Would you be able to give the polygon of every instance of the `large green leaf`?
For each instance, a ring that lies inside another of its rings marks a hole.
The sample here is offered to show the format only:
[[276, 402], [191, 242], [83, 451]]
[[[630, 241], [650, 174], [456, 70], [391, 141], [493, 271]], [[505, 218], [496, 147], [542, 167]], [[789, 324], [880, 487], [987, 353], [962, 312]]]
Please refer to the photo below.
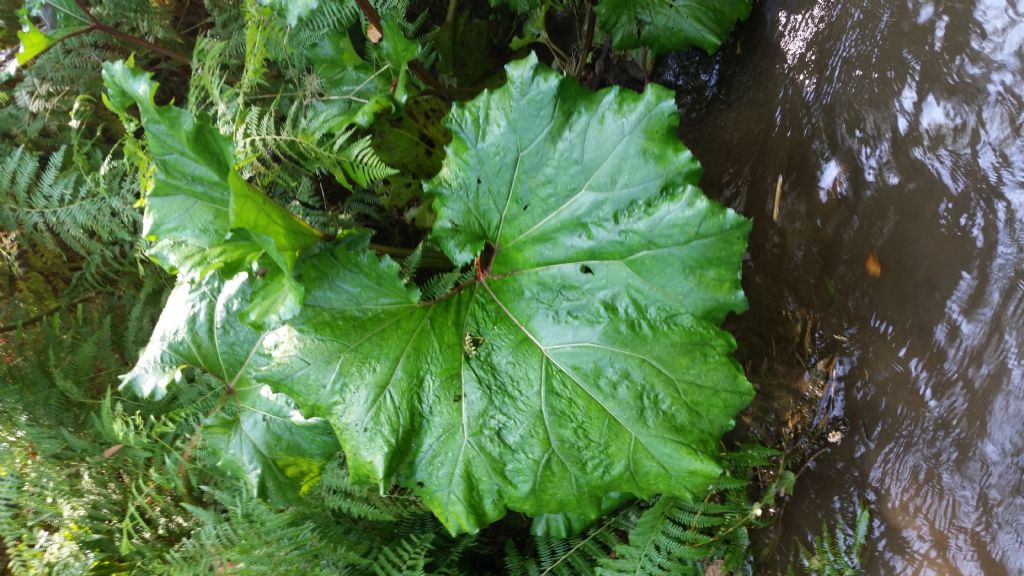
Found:
[[241, 322], [239, 316], [251, 297], [251, 284], [243, 274], [226, 282], [213, 273], [201, 281], [182, 280], [172, 293], [150, 340], [134, 370], [122, 377], [122, 389], [128, 389], [143, 397], [159, 398], [165, 395], [167, 386], [181, 377], [182, 369], [193, 368], [221, 380], [225, 389], [224, 405], [205, 425], [204, 437], [221, 457], [220, 465], [246, 480], [255, 492], [274, 501], [288, 501], [318, 477], [320, 469], [338, 450], [338, 442], [325, 421], [304, 419], [288, 398], [281, 394], [274, 394], [250, 377], [265, 359], [262, 344], [266, 334], [252, 329]]
[[305, 419], [286, 395], [273, 393], [265, 386], [244, 384], [235, 390], [232, 411], [215, 414], [204, 427], [203, 437], [219, 457], [218, 466], [246, 481], [253, 493], [276, 503], [293, 502], [317, 482], [324, 467], [340, 450], [337, 439], [328, 424], [322, 419]]
[[69, 36], [82, 33], [88, 23], [86, 16], [81, 12], [81, 7], [71, 2], [59, 1], [45, 4], [52, 4], [58, 11], [56, 15], [57, 24], [55, 28], [43, 31], [36, 27], [29, 17], [30, 15], [34, 17], [40, 16], [44, 3], [40, 2], [25, 2], [25, 8], [16, 11], [21, 28], [16, 32], [21, 45], [15, 57], [18, 65], [24, 65], [49, 48]]
[[246, 321], [258, 326], [276, 325], [297, 313], [302, 301], [302, 289], [292, 278], [294, 262], [303, 249], [317, 243], [323, 235], [240, 178], [234, 168], [234, 146], [230, 138], [220, 133], [207, 116], [194, 116], [186, 110], [170, 105], [157, 105], [154, 99], [158, 86], [149, 73], [134, 68], [131, 62], [104, 63], [103, 78], [109, 90], [105, 100], [113, 111], [125, 117], [132, 104], [138, 108], [154, 170], [150, 189], [146, 191], [143, 234], [154, 243], [147, 253], [169, 271], [193, 279], [220, 268], [238, 271], [262, 258], [274, 271], [261, 282], [260, 293], [245, 315]]
[[422, 198], [422, 180], [432, 177], [439, 172], [445, 155], [444, 147], [451, 139], [450, 132], [441, 124], [451, 105], [435, 97], [428, 95], [420, 95], [407, 101], [400, 115], [376, 120], [372, 140], [372, 145], [379, 158], [387, 165], [400, 171], [377, 184], [376, 189], [382, 204], [387, 208], [405, 208]]
[[657, 54], [694, 47], [703, 49], [709, 53], [715, 52], [739, 20], [744, 20], [748, 17], [753, 0], [601, 0], [595, 7], [600, 28], [610, 34], [616, 49], [627, 49], [648, 46]]
[[57, 42], [58, 40], [40, 31], [35, 25], [30, 22], [26, 22], [22, 24], [22, 29], [17, 32], [21, 45], [16, 56], [17, 62], [20, 66], [31, 60]]
[[365, 50], [371, 53], [367, 58], [361, 56], [346, 33], [339, 31], [327, 36], [304, 55], [323, 84], [324, 98], [317, 101], [316, 106], [332, 116], [331, 127], [336, 133], [343, 132], [355, 124], [365, 128], [373, 123], [374, 115], [383, 110], [391, 110], [406, 99], [409, 74], [408, 63], [420, 56], [420, 46], [416, 41], [408, 39], [396, 20], [386, 17], [382, 22], [382, 39], [376, 44], [367, 44]]
[[[752, 0], [600, 0], [594, 5], [599, 28], [611, 36], [613, 45], [616, 49], [651, 48], [655, 55], [677, 50], [697, 47], [711, 53], [717, 50], [739, 20], [747, 20], [752, 6]], [[543, 0], [490, 0], [492, 5], [508, 4], [513, 10], [521, 13], [532, 11], [542, 17], [547, 5]], [[543, 27], [543, 17], [539, 24]]]
[[[151, 188], [146, 194], [146, 209], [143, 222], [143, 234], [152, 241], [174, 241], [203, 248], [208, 248], [223, 241], [229, 229], [229, 211], [230, 192], [227, 179], [234, 163], [234, 150], [230, 139], [222, 135], [208, 118], [196, 118], [189, 111], [173, 106], [160, 106], [153, 101], [158, 86], [149, 73], [133, 68], [130, 62], [104, 63], [103, 77], [108, 89], [107, 102], [111, 109], [124, 115], [132, 104], [137, 105], [146, 134], [146, 143], [156, 169]], [[177, 265], [176, 253], [171, 252], [169, 265]]]
[[440, 171], [444, 157], [444, 147], [450, 140], [450, 133], [441, 123], [449, 109], [449, 105], [439, 98], [428, 95], [421, 95], [409, 100], [404, 107], [401, 115], [387, 118], [376, 123], [372, 139], [374, 149], [382, 160], [390, 166], [417, 178], [423, 179], [432, 177]]
[[348, 241], [342, 247], [307, 260], [297, 275], [307, 290], [302, 313], [266, 339], [274, 361], [258, 378], [293, 398], [306, 415], [328, 418], [341, 440], [354, 479], [387, 485], [395, 480], [417, 492], [452, 532], [475, 531], [515, 509], [534, 516], [565, 513], [574, 519], [597, 517], [613, 492], [646, 497], [659, 492], [684, 497], [700, 496], [720, 471], [714, 457], [720, 436], [733, 426], [733, 416], [751, 399], [752, 389], [731, 355], [735, 340], [717, 326], [728, 312], [745, 309], [738, 273], [750, 222], [710, 201], [695, 187], [701, 168], [674, 135], [677, 119], [672, 93], [654, 85], [641, 95], [616, 89], [592, 93], [530, 59], [508, 65], [508, 85], [454, 108], [447, 123], [454, 134], [442, 172], [428, 185], [438, 216], [434, 237], [454, 263], [476, 265], [477, 278], [435, 302], [421, 302], [417, 288], [402, 284], [398, 265]]

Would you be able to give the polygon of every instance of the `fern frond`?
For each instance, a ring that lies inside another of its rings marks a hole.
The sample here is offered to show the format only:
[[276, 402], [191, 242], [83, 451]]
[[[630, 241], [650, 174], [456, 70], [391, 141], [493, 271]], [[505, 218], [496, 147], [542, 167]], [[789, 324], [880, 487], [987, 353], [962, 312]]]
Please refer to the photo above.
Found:
[[377, 193], [357, 187], [345, 201], [345, 217], [348, 222], [353, 223], [378, 222], [383, 219], [385, 211], [382, 203]]
[[[205, 23], [208, 27], [203, 36], [213, 41], [222, 42], [226, 44], [224, 51], [230, 62], [238, 63], [244, 60], [246, 46], [245, 41], [245, 32], [246, 22], [245, 11], [247, 7], [245, 3], [236, 1], [226, 2], [218, 0], [205, 0], [204, 3], [208, 16]], [[193, 53], [193, 66], [198, 57], [202, 56], [197, 39], [196, 48]]]
[[161, 2], [141, 2], [137, 0], [101, 0], [93, 3], [90, 9], [94, 16], [105, 22], [116, 23], [123, 31], [146, 39], [151, 42], [162, 41], [162, 43], [181, 44], [175, 25], [173, 4]]
[[326, 112], [307, 109], [297, 102], [292, 105], [283, 119], [279, 118], [278, 105], [276, 101], [265, 109], [251, 107], [242, 112], [235, 133], [237, 153], [243, 160], [243, 175], [259, 182], [265, 187], [270, 187], [284, 178], [294, 178], [296, 174], [309, 174], [322, 170], [331, 174], [339, 183], [349, 189], [366, 188], [398, 172], [381, 161], [373, 149], [369, 136], [357, 137], [354, 129], [334, 133], [334, 118]]
[[413, 534], [401, 540], [397, 544], [386, 547], [378, 554], [376, 559], [370, 567], [370, 571], [376, 576], [426, 576], [425, 570], [432, 547], [432, 535]]
[[707, 537], [691, 530], [697, 514], [678, 499], [663, 497], [642, 514], [629, 535], [629, 543], [615, 546], [615, 558], [602, 560], [600, 574], [604, 576], [633, 575], [656, 575], [695, 574], [702, 573], [699, 564], [706, 552], [698, 548], [707, 544]]
[[608, 517], [586, 531], [580, 537], [568, 539], [541, 537], [534, 539], [531, 554], [524, 554], [511, 542], [506, 543], [505, 565], [506, 573], [513, 576], [591, 576], [602, 560], [607, 559], [621, 543], [617, 533], [624, 528], [623, 520], [627, 510], [622, 510]]
[[151, 573], [171, 575], [202, 573], [237, 574], [263, 574], [270, 575], [293, 573], [326, 575], [344, 573], [351, 566], [365, 564], [365, 560], [360, 556], [347, 550], [344, 541], [327, 541], [314, 524], [304, 517], [302, 510], [278, 510], [251, 496], [242, 486], [232, 486], [225, 490], [212, 490], [211, 495], [224, 511], [219, 513], [193, 506], [186, 506], [202, 524], [191, 537], [166, 555], [165, 560]]
[[782, 455], [778, 450], [758, 444], [743, 444], [730, 451], [724, 452], [721, 456], [726, 468], [730, 470], [742, 471], [744, 475], [751, 469], [767, 467], [771, 466], [772, 460]]
[[474, 274], [472, 270], [464, 270], [459, 269], [434, 275], [431, 279], [427, 281], [421, 289], [421, 299], [424, 301], [434, 300], [448, 293], [456, 287], [469, 281], [474, 278]]
[[192, 79], [189, 83], [188, 106], [193, 113], [208, 113], [214, 118], [221, 132], [231, 132], [240, 106], [239, 92], [228, 81], [229, 75], [238, 73], [238, 55], [232, 53], [232, 44], [228, 41], [215, 39], [209, 36], [198, 37], [194, 51]]
[[41, 166], [39, 157], [22, 148], [14, 149], [0, 165], [0, 227], [10, 231], [17, 231], [19, 244], [27, 250], [39, 250], [62, 255], [67, 260], [70, 255], [77, 260], [75, 283], [91, 288], [96, 288], [123, 281], [125, 275], [137, 275], [138, 266], [136, 237], [141, 219], [132, 206], [133, 173], [121, 162], [108, 164], [109, 169], [85, 178], [75, 169], [65, 169], [65, 148], [61, 147]]
[[334, 462], [323, 470], [313, 498], [325, 509], [340, 513], [351, 519], [378, 522], [396, 522], [416, 516], [422, 516], [426, 510], [419, 501], [406, 495], [383, 496], [365, 486], [353, 485], [350, 481], [348, 471], [341, 460]]
[[424, 243], [420, 242], [410, 255], [405, 258], [401, 264], [403, 281], [407, 284], [413, 280], [419, 269], [422, 262], [423, 250]]
[[862, 572], [864, 551], [870, 520], [870, 515], [865, 505], [861, 504], [857, 510], [857, 515], [852, 528], [839, 519], [833, 532], [824, 521], [821, 533], [814, 537], [810, 550], [800, 545], [796, 558], [786, 573], [792, 576], [859, 576]]
[[320, 2], [317, 8], [298, 24], [290, 33], [288, 37], [288, 44], [291, 50], [299, 54], [320, 42], [333, 32], [347, 29], [361, 18], [361, 13], [355, 3], [348, 0], [326, 0]]
[[[63, 573], [62, 554], [85, 568], [116, 564], [126, 568], [159, 554], [190, 531], [187, 513], [179, 505], [179, 462], [166, 456], [178, 450], [210, 406], [192, 394], [180, 404], [171, 398], [145, 406], [146, 412], [128, 408], [108, 391], [112, 380], [132, 364], [138, 348], [123, 349], [113, 327], [138, 322], [138, 332], [146, 332], [153, 316], [140, 314], [132, 322], [127, 319], [139, 299], [129, 291], [122, 300], [116, 296], [52, 318], [0, 345], [4, 357], [10, 352], [15, 360], [0, 365], [0, 476], [17, 476], [16, 493], [5, 492], [4, 513], [11, 522], [0, 521], [0, 538], [8, 547], [8, 558], [26, 574]], [[138, 295], [151, 306], [162, 298], [161, 285], [150, 280], [149, 295]]]
[[601, 560], [599, 573], [603, 576], [668, 576], [678, 574], [703, 574], [710, 563], [717, 562], [731, 573], [748, 565], [750, 560], [748, 526], [759, 526], [762, 503], [773, 500], [776, 485], [767, 486], [768, 493], [761, 502], [752, 502], [748, 494], [749, 482], [747, 478], [753, 471], [770, 465], [779, 452], [759, 445], [746, 445], [722, 455], [726, 470], [709, 488], [707, 497], [703, 501], [691, 502], [678, 498], [662, 497], [642, 513], [629, 532], [629, 542], [616, 546], [614, 557]]
[[266, 84], [267, 66], [267, 61], [274, 54], [280, 54], [283, 50], [287, 35], [285, 29], [268, 9], [259, 5], [255, 0], [247, 0], [244, 5], [245, 23], [245, 42], [244, 63], [242, 76], [237, 85], [239, 90], [244, 94]]
[[373, 184], [399, 172], [384, 163], [373, 149], [370, 136], [365, 136], [348, 145], [348, 139], [352, 133], [346, 133], [334, 143], [334, 150], [337, 160], [327, 166], [338, 181], [350, 188], [358, 187], [367, 188]]

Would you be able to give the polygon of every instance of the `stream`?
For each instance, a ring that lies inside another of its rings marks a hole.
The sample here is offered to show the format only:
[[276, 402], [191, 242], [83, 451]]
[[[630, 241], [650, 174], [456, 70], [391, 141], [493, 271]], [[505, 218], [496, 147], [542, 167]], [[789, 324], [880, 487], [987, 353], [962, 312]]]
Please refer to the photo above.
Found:
[[[737, 355], [769, 407], [745, 425], [757, 429], [759, 418], [785, 420], [782, 406], [799, 404], [807, 366], [826, 359], [835, 407], [844, 417], [842, 440], [819, 456], [802, 475], [782, 517], [776, 566], [785, 566], [792, 541], [808, 542], [824, 521], [850, 520], [859, 501], [867, 502], [872, 515], [866, 573], [887, 575], [1024, 574], [1024, 101], [1024, 0], [871, 0], [763, 0], [718, 57], [688, 56], [700, 61], [701, 74], [681, 87], [682, 137], [705, 166], [703, 185], [709, 195], [755, 219], [743, 277], [752, 308], [730, 326], [740, 343]], [[688, 65], [684, 59], [660, 63], [660, 81], [672, 84], [673, 66]]]

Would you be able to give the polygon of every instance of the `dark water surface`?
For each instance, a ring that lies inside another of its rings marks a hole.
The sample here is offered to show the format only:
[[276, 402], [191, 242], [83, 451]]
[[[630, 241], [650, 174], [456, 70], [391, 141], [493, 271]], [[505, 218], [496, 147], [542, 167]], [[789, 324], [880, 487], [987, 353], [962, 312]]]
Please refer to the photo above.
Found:
[[[909, 0], [765, 0], [706, 76], [715, 83], [705, 94], [684, 98], [683, 138], [705, 165], [705, 189], [756, 220], [745, 275], [752, 308], [735, 329], [742, 349], [753, 341], [763, 357], [801, 318], [813, 317], [815, 353], [835, 355], [833, 377], [849, 423], [844, 439], [803, 474], [783, 517], [784, 542], [818, 531], [822, 520], [849, 514], [858, 500], [867, 499], [873, 516], [868, 574], [1024, 574], [1024, 113], [1024, 0], [964, 0], [953, 2]], [[864, 263], [874, 252], [881, 267], [880, 277], [869, 275]], [[777, 222], [772, 219], [778, 176], [783, 178]], [[763, 378], [751, 377], [763, 389], [775, 384]], [[782, 366], [794, 358], [775, 358]]]

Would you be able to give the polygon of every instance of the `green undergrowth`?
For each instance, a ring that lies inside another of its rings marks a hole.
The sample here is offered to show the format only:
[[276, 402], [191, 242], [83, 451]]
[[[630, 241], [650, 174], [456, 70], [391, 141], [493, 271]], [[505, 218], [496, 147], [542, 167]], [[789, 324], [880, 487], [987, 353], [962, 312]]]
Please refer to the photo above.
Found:
[[[795, 452], [722, 441], [753, 394], [722, 320], [747, 309], [739, 275], [751, 222], [700, 191], [701, 164], [678, 139], [675, 94], [652, 83], [640, 93], [609, 84], [608, 67], [627, 64], [649, 75], [658, 54], [689, 47], [713, 52], [750, 10], [750, 2], [554, 2], [268, 1], [144, 2], [138, 0], [5, 2], [19, 31], [3, 37], [17, 66], [0, 84], [0, 281], [5, 303], [0, 348], [0, 545], [11, 574], [749, 574], [758, 565], [751, 534], [771, 524], [794, 488]], [[822, 535], [793, 567], [809, 573], [853, 573], [867, 534], [866, 514], [852, 532]]]

